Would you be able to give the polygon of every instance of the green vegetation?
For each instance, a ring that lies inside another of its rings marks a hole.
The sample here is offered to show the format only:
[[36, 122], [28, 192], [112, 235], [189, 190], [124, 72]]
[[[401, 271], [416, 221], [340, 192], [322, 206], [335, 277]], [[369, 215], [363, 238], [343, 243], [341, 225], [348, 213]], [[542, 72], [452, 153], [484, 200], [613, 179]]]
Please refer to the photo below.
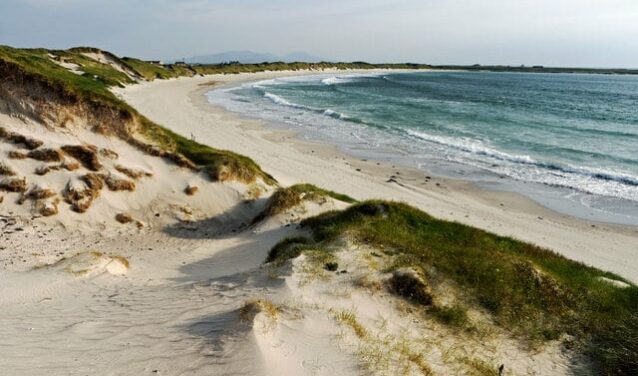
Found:
[[[54, 59], [60, 62], [65, 62], [79, 65], [79, 69], [83, 72], [83, 76], [93, 79], [98, 79], [108, 86], [122, 86], [122, 84], [131, 84], [136, 82], [125, 73], [116, 69], [112, 66], [95, 60], [83, 55], [84, 52], [88, 52], [97, 53], [102, 51], [96, 51], [80, 49], [72, 49], [67, 51], [54, 51]], [[116, 62], [120, 62], [118, 58], [108, 53], [104, 53]]]
[[347, 203], [355, 203], [358, 201], [353, 198], [344, 194], [339, 193], [332, 191], [320, 188], [311, 184], [303, 183], [305, 184], [297, 184], [287, 188], [301, 194], [304, 194], [306, 199], [313, 200], [320, 197], [329, 197], [342, 202]]
[[465, 328], [469, 321], [467, 314], [467, 310], [464, 307], [457, 305], [447, 307], [447, 306], [442, 307], [434, 306], [430, 311], [438, 320], [447, 325], [452, 327], [461, 328]]
[[284, 239], [274, 246], [269, 252], [265, 261], [267, 263], [275, 262], [279, 265], [283, 264], [286, 260], [298, 257], [301, 253], [311, 243], [310, 239], [303, 237], [289, 237]]
[[164, 149], [184, 156], [197, 165], [203, 168], [213, 181], [218, 181], [237, 180], [248, 183], [253, 182], [256, 178], [260, 178], [266, 183], [271, 185], [276, 183], [275, 179], [270, 175], [266, 173], [251, 159], [245, 156], [230, 151], [217, 149], [199, 143], [175, 133], [168, 129], [159, 126], [143, 118], [140, 131], [143, 135]]
[[78, 61], [83, 61], [83, 55], [62, 51], [50, 51], [43, 49], [17, 49], [6, 46], [0, 46], [0, 71], [5, 80], [18, 76], [36, 82], [45, 86], [55, 94], [59, 94], [70, 100], [83, 100], [92, 101], [101, 104], [117, 105], [117, 109], [130, 110], [129, 106], [118, 100], [108, 89], [109, 83], [121, 83], [113, 78], [118, 74], [111, 72], [115, 70], [102, 67], [95, 61], [94, 73], [103, 68], [107, 73], [104, 77], [99, 74], [93, 75], [79, 75], [72, 72], [55, 62], [49, 55], [57, 56], [56, 53], [67, 56], [71, 56]]
[[124, 57], [122, 60], [125, 65], [139, 74], [143, 78], [148, 81], [152, 81], [156, 79], [167, 79], [177, 77], [177, 73], [169, 69], [162, 65], [149, 63], [141, 60], [129, 57]]
[[[490, 313], [497, 324], [532, 342], [560, 339], [565, 335], [573, 336], [576, 345], [597, 363], [602, 375], [631, 375], [638, 367], [638, 288], [634, 284], [622, 289], [603, 280], [602, 277], [628, 282], [617, 276], [567, 259], [549, 250], [457, 223], [435, 219], [427, 214], [404, 204], [379, 201], [369, 201], [354, 205], [345, 211], [330, 212], [306, 220], [301, 224], [312, 231], [314, 244], [288, 240], [286, 245], [276, 245], [269, 259], [290, 257], [307, 249], [329, 251], [329, 246], [345, 236], [357, 242], [382, 249], [396, 260], [387, 271], [407, 267], [419, 270], [426, 275], [428, 270], [436, 269], [438, 278], [448, 278], [463, 289], [475, 304]], [[436, 308], [430, 311], [436, 318], [453, 326], [462, 326], [467, 318], [463, 307]]]
[[310, 184], [298, 184], [285, 188], [280, 188], [272, 195], [265, 209], [253, 219], [252, 224], [256, 223], [266, 218], [274, 216], [299, 205], [305, 200], [314, 201], [318, 201], [323, 198], [328, 197], [347, 203], [353, 203], [357, 201], [349, 196], [320, 188]]

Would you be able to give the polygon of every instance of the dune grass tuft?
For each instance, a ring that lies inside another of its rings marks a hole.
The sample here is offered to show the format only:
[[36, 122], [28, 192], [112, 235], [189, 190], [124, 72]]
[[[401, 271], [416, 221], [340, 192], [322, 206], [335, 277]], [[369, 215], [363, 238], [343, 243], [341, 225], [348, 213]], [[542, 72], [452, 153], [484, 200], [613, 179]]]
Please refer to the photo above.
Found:
[[67, 145], [60, 147], [64, 152], [75, 159], [80, 163], [86, 168], [91, 171], [97, 171], [101, 169], [102, 165], [99, 160], [98, 155], [98, 150], [96, 146], [90, 145]]
[[266, 263], [275, 262], [282, 263], [289, 259], [298, 257], [301, 253], [303, 248], [311, 242], [309, 238], [303, 237], [289, 237], [284, 239], [274, 246], [269, 252], [265, 261]]
[[353, 203], [357, 201], [348, 196], [320, 188], [310, 184], [298, 184], [288, 187], [279, 189], [271, 196], [265, 209], [253, 219], [252, 224], [257, 223], [265, 219], [276, 215], [282, 213], [299, 205], [305, 200], [314, 201], [318, 201], [327, 197], [347, 203]]
[[0, 190], [4, 190], [10, 192], [24, 193], [27, 189], [27, 183], [26, 178], [10, 177], [12, 178], [5, 178], [0, 180]]
[[28, 157], [35, 160], [47, 162], [59, 162], [63, 160], [63, 155], [61, 151], [57, 149], [49, 148], [39, 148], [41, 149], [36, 149], [29, 152], [27, 154]]
[[4, 175], [7, 176], [12, 176], [16, 175], [15, 171], [9, 166], [6, 164], [2, 162], [0, 162], [0, 176]]
[[359, 339], [365, 339], [369, 336], [368, 331], [358, 320], [355, 312], [351, 310], [341, 310], [331, 309], [330, 312], [337, 321], [351, 328], [355, 334]]
[[275, 184], [276, 180], [271, 176], [263, 171], [253, 160], [245, 156], [229, 151], [216, 149], [179, 135], [167, 129], [157, 125], [143, 118], [140, 130], [143, 136], [157, 144], [164, 149], [182, 155], [204, 170], [212, 181], [217, 182], [231, 181], [234, 180], [246, 183], [253, 183], [259, 178], [265, 183], [271, 185]]
[[245, 302], [243, 306], [239, 310], [239, 317], [241, 321], [252, 324], [255, 318], [259, 313], [263, 313], [266, 317], [268, 321], [265, 324], [264, 329], [269, 330], [274, 328], [280, 315], [281, 310], [280, 306], [267, 299], [252, 299]]

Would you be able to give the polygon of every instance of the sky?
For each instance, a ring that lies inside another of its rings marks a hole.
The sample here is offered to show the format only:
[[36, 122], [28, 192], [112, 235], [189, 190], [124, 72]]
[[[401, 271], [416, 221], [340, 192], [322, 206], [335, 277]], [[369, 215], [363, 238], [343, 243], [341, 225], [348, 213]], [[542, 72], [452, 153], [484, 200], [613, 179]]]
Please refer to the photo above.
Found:
[[315, 0], [17, 0], [0, 0], [0, 43], [20, 47], [68, 48], [75, 46], [95, 46], [122, 56], [131, 56], [147, 59], [178, 59], [233, 50], [248, 50], [284, 55], [292, 52], [303, 51], [329, 60], [383, 62], [412, 62], [436, 64], [490, 64], [638, 68], [638, 0]]

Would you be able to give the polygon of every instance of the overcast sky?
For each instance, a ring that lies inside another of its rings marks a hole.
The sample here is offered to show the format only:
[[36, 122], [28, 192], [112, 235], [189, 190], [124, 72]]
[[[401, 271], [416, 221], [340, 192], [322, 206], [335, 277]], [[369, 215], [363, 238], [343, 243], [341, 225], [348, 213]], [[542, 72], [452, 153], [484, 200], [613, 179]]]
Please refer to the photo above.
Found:
[[243, 49], [280, 54], [303, 51], [329, 59], [346, 61], [447, 63], [466, 64], [511, 64], [602, 67], [638, 67], [638, 0], [304, 0], [0, 0], [0, 43], [23, 47], [67, 48], [80, 45], [100, 47], [120, 55], [154, 59], [169, 59]]

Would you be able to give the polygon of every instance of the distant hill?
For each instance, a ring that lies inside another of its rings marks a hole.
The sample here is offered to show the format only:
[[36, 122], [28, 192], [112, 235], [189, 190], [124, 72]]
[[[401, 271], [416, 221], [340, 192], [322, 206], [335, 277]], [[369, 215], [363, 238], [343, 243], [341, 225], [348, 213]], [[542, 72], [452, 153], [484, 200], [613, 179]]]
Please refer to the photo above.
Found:
[[246, 64], [253, 64], [257, 63], [281, 61], [286, 62], [316, 62], [325, 61], [325, 59], [303, 52], [296, 52], [283, 56], [267, 53], [260, 53], [247, 50], [243, 50], [241, 51], [229, 51], [216, 54], [195, 56], [186, 59], [186, 63], [197, 64], [216, 64], [235, 61]]

